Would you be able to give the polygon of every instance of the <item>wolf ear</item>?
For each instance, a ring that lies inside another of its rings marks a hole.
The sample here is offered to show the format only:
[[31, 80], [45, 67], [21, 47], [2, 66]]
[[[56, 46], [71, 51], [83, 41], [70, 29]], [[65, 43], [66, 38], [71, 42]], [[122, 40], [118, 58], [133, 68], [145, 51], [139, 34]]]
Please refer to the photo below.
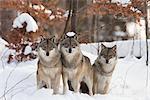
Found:
[[117, 47], [117, 45], [114, 45], [112, 48], [113, 51], [116, 51]]
[[73, 38], [78, 41], [78, 36], [76, 34]]
[[44, 39], [46, 38], [42, 35], [40, 35], [40, 41], [46, 40]]
[[101, 44], [101, 50], [105, 49], [107, 47], [103, 44]]
[[55, 43], [55, 36], [54, 36], [49, 39], [54, 43]]

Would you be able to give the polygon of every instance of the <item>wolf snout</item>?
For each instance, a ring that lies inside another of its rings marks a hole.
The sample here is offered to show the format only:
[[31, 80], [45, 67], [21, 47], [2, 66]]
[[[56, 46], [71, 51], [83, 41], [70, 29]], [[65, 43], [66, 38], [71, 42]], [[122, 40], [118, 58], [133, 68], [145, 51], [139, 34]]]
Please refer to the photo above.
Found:
[[69, 49], [69, 53], [72, 53], [72, 49], [70, 47]]
[[109, 62], [110, 61], [106, 59], [106, 63], [108, 64]]
[[49, 56], [49, 52], [46, 52], [46, 56]]

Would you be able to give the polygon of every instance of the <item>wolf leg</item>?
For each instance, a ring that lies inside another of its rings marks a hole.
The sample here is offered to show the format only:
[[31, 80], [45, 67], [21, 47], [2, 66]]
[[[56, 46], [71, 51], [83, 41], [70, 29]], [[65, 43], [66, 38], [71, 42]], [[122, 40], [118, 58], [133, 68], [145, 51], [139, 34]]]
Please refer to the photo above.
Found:
[[42, 81], [37, 81], [37, 89], [41, 89], [43, 86], [43, 85]]
[[93, 90], [94, 94], [97, 94], [98, 92], [98, 83], [96, 81], [93, 85]]
[[48, 84], [47, 88], [52, 89], [51, 80], [51, 78], [48, 78], [47, 84]]
[[89, 90], [89, 95], [92, 96], [93, 94], [92, 87], [93, 89], [93, 79], [87, 78], [88, 79], [84, 82], [86, 83]]
[[68, 89], [69, 91], [68, 82], [68, 77], [65, 73], [63, 76], [63, 94], [66, 94], [67, 92]]
[[80, 87], [80, 81], [78, 80], [73, 80], [71, 83], [75, 93], [79, 93]]
[[59, 92], [60, 80], [61, 75], [57, 75], [57, 76], [53, 85], [54, 85], [53, 89], [54, 87], [54, 94], [58, 94]]
[[98, 93], [98, 78], [96, 74], [97, 73], [93, 74], [93, 93], [96, 94]]
[[43, 87], [43, 83], [41, 79], [40, 81], [40, 76], [37, 74], [36, 78], [37, 76], [37, 89], [41, 89]]
[[105, 93], [107, 88], [106, 85], [105, 81], [104, 80], [100, 80], [99, 82], [98, 80], [98, 89], [97, 93], [102, 94], [107, 94]]
[[109, 82], [107, 80], [105, 85], [103, 94], [107, 94], [108, 92], [109, 86]]

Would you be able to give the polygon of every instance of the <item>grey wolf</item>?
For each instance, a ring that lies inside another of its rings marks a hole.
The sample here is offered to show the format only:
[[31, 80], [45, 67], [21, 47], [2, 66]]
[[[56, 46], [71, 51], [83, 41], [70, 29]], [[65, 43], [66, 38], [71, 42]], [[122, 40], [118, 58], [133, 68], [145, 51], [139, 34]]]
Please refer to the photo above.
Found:
[[101, 51], [93, 65], [94, 74], [93, 77], [94, 77], [93, 82], [93, 90], [94, 94], [100, 93], [98, 94], [107, 94], [109, 89], [109, 86], [113, 72], [115, 68], [117, 61], [116, 46], [116, 45], [110, 48], [109, 48], [102, 44], [101, 47]]
[[92, 89], [93, 85], [93, 71], [92, 66], [90, 62], [89, 58], [83, 55], [80, 49], [80, 47], [79, 43], [75, 37], [66, 37], [65, 40], [64, 38], [60, 44], [60, 50], [62, 59], [63, 69], [62, 75], [63, 79], [64, 88], [63, 89], [63, 93], [65, 94], [69, 88], [68, 85], [68, 79], [71, 83], [72, 87], [75, 93], [76, 92], [80, 92], [80, 85], [81, 81], [84, 81], [86, 84], [89, 90], [89, 94], [92, 95], [93, 95]]
[[56, 44], [50, 39], [44, 39], [40, 44], [39, 42], [38, 49], [38, 53], [39, 59], [38, 63], [37, 76], [37, 88], [39, 89], [43, 87], [44, 86], [48, 88], [53, 89], [54, 93], [54, 94], [58, 94], [59, 92], [60, 80], [62, 72], [61, 53], [60, 55], [60, 51], [59, 53], [58, 48]]

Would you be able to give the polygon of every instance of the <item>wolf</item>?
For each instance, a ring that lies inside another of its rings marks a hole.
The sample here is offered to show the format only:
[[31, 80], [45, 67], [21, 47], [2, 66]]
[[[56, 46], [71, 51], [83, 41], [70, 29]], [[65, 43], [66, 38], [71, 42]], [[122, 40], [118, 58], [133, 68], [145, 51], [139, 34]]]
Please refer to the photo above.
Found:
[[107, 94], [108, 92], [109, 86], [113, 72], [115, 68], [117, 61], [116, 46], [115, 44], [113, 47], [109, 48], [102, 44], [101, 47], [101, 51], [94, 63], [93, 66], [94, 73], [93, 78], [93, 90], [94, 94]]
[[40, 89], [43, 87], [44, 87], [48, 88], [53, 89], [53, 93], [56, 94], [58, 94], [59, 93], [60, 81], [61, 76], [62, 72], [62, 70], [61, 55], [56, 44], [50, 39], [44, 39], [40, 44], [39, 42], [38, 49], [38, 54], [39, 60], [37, 66], [38, 64], [37, 75], [37, 88]]
[[79, 43], [75, 37], [66, 37], [65, 40], [64, 38], [60, 44], [60, 49], [62, 61], [63, 66], [63, 70], [62, 75], [64, 87], [63, 89], [63, 93], [65, 94], [69, 88], [68, 83], [68, 79], [71, 83], [72, 87], [74, 91], [75, 92], [79, 93], [80, 91], [80, 85], [81, 81], [85, 82], [89, 90], [89, 94], [92, 95], [93, 95], [92, 89], [93, 85], [93, 71], [92, 66], [90, 62], [89, 58], [83, 55], [80, 49], [80, 47]]

